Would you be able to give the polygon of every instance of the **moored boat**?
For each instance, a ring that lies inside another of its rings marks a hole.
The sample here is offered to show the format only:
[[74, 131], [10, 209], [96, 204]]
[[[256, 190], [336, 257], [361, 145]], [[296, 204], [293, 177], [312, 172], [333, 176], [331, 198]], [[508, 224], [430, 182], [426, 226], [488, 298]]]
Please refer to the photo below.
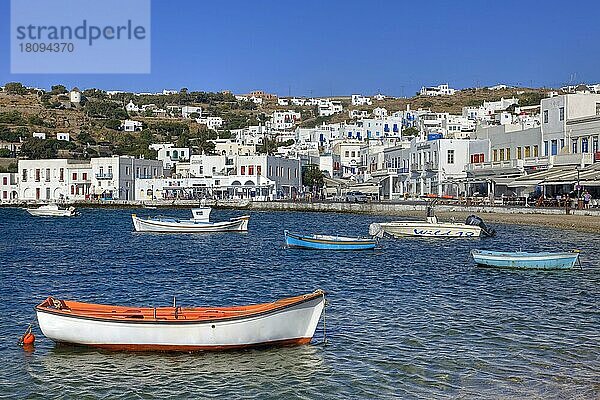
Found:
[[433, 205], [427, 207], [427, 216], [425, 221], [421, 221], [403, 220], [384, 223], [374, 223], [369, 226], [369, 233], [373, 236], [381, 237], [386, 233], [395, 237], [400, 237], [415, 236], [422, 237], [471, 238], [479, 237], [483, 234], [490, 237], [495, 235], [495, 230], [487, 227], [483, 220], [475, 215], [471, 215], [467, 218], [465, 223], [445, 222], [439, 222], [433, 211]]
[[228, 221], [214, 222], [210, 222], [210, 217], [211, 207], [201, 207], [192, 209], [192, 219], [179, 219], [171, 217], [162, 217], [162, 216], [142, 218], [137, 216], [136, 214], [132, 214], [133, 223], [135, 230], [139, 232], [190, 233], [248, 231], [248, 224], [250, 216], [243, 216], [232, 218]]
[[474, 260], [478, 265], [487, 267], [506, 268], [537, 269], [571, 269], [579, 260], [579, 252], [537, 252], [533, 253], [529, 252], [506, 252], [479, 250], [472, 250], [471, 254]]
[[69, 217], [77, 215], [75, 207], [71, 206], [67, 208], [60, 208], [57, 204], [51, 203], [52, 204], [43, 205], [37, 208], [26, 208], [26, 210], [30, 215], [37, 216], [50, 216], [65, 217]]
[[284, 232], [286, 246], [310, 249], [335, 250], [358, 250], [373, 249], [376, 247], [377, 243], [376, 239], [370, 238], [356, 238], [339, 236], [321, 235], [302, 235], [291, 233], [286, 230]]
[[94, 304], [61, 300], [50, 297], [35, 307], [39, 325], [43, 334], [53, 341], [116, 350], [143, 351], [183, 351], [222, 350], [261, 346], [306, 344], [311, 342], [325, 305], [325, 294], [321, 289], [309, 294], [281, 299], [274, 302], [244, 306], [195, 308], [179, 307], [143, 308]]

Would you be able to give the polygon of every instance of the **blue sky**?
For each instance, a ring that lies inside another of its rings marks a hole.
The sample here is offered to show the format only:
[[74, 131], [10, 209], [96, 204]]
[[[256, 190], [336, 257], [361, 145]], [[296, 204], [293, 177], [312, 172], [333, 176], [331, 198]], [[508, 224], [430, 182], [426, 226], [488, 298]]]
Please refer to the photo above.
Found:
[[473, 1], [331, 1], [319, 0], [288, 1], [278, 0], [230, 1], [152, 0], [152, 73], [145, 74], [10, 75], [9, 44], [9, 0], [0, 0], [0, 54], [0, 82], [19, 81], [32, 86], [47, 87], [56, 83], [83, 88], [121, 89], [135, 91], [153, 91], [165, 88], [216, 91], [228, 89], [238, 94], [258, 89], [283, 95], [318, 96], [383, 93], [398, 96], [411, 96], [421, 85], [448, 82], [454, 87], [460, 88], [501, 83], [538, 86], [558, 86], [568, 83], [575, 76], [574, 82], [600, 82], [600, 53], [598, 49], [600, 26], [597, 22], [600, 4], [592, 1], [568, 2], [551, 0], [542, 2], [505, 0], [501, 2]]

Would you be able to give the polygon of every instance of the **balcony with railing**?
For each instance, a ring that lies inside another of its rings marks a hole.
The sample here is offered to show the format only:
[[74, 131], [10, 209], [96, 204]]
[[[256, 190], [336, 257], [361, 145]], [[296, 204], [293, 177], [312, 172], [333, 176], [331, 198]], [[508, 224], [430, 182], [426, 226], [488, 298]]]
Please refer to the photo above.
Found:
[[557, 166], [562, 165], [588, 165], [594, 163], [594, 153], [575, 153], [573, 154], [562, 154], [550, 156], [550, 163]]
[[113, 173], [96, 173], [95, 175], [96, 179], [101, 180], [109, 180], [113, 179]]
[[437, 165], [433, 162], [432, 161], [428, 161], [424, 163], [424, 169], [427, 170], [436, 170], [438, 169]]
[[511, 172], [518, 172], [523, 171], [524, 160], [520, 159], [510, 159], [512, 160], [492, 161], [480, 163], [470, 163], [465, 167], [466, 172], [470, 172], [476, 174], [487, 174], [495, 172], [500, 172], [504, 173]]

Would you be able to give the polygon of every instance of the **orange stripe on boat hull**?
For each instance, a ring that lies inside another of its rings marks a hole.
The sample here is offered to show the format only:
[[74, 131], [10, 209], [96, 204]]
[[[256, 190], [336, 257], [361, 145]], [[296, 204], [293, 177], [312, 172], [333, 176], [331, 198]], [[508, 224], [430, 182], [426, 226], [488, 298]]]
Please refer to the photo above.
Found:
[[183, 352], [206, 351], [221, 351], [236, 350], [250, 348], [275, 347], [282, 346], [282, 347], [304, 345], [309, 344], [312, 338], [295, 338], [268, 342], [251, 344], [206, 346], [190, 345], [171, 345], [149, 344], [87, 344], [61, 343], [59, 344], [91, 347], [114, 351], [149, 352]]

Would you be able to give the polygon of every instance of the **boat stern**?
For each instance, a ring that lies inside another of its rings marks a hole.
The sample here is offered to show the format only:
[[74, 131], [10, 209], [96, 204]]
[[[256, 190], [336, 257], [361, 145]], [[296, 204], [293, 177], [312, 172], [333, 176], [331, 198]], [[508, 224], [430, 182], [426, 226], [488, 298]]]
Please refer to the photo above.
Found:
[[232, 218], [231, 221], [236, 221], [239, 223], [237, 227], [238, 232], [239, 231], [248, 231], [248, 226], [250, 218], [250, 216], [249, 215], [245, 215], [240, 217]]

